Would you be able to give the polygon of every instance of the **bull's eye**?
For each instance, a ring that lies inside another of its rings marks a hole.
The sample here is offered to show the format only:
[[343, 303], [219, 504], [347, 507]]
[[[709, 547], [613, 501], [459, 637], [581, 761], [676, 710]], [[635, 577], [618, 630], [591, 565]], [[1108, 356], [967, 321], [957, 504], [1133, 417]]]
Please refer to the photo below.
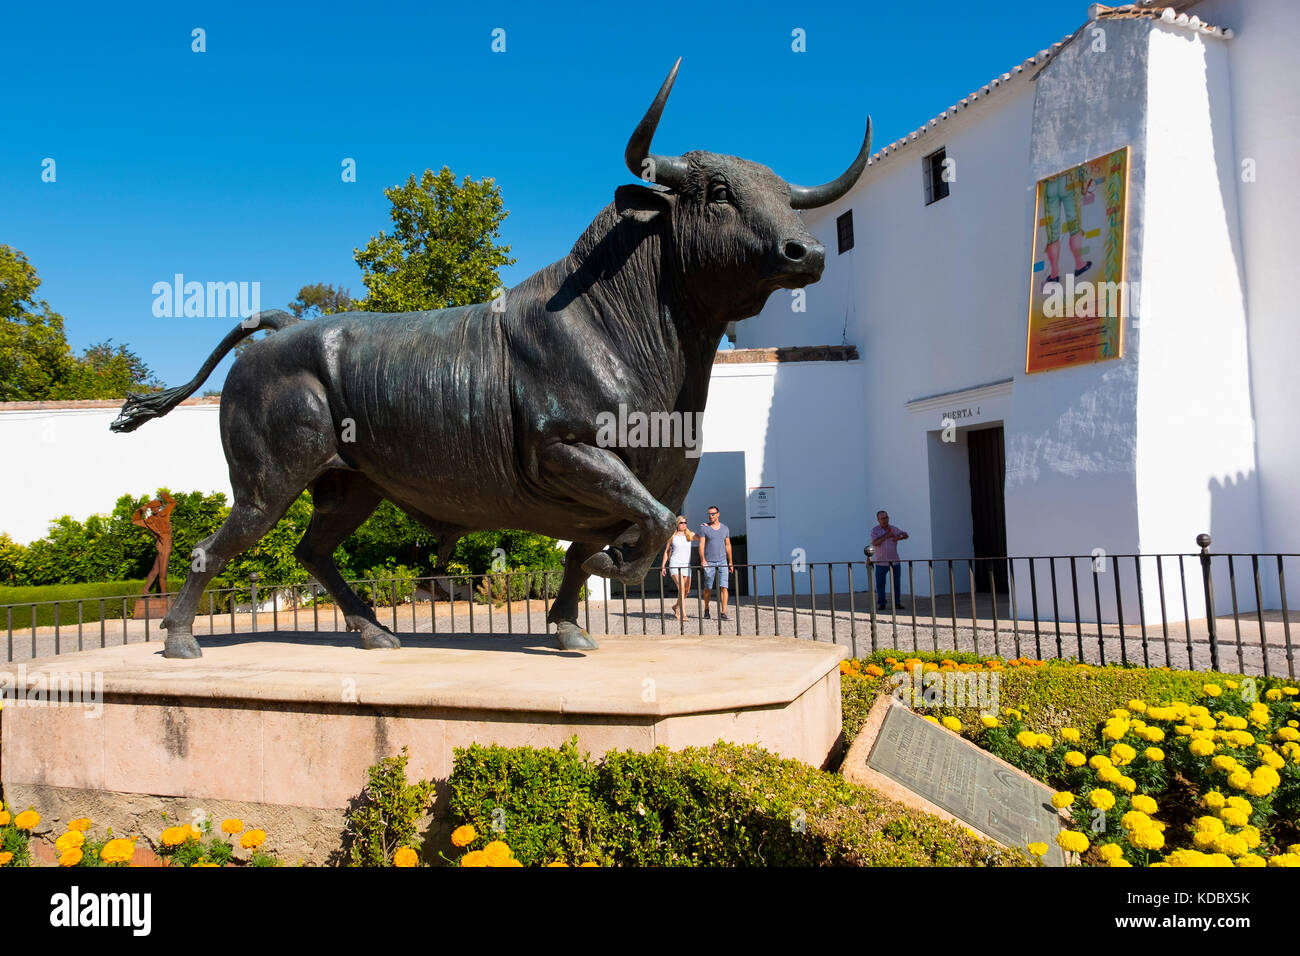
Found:
[[729, 203], [731, 199], [730, 191], [725, 183], [717, 183], [710, 187], [709, 198], [710, 202], [719, 203]]

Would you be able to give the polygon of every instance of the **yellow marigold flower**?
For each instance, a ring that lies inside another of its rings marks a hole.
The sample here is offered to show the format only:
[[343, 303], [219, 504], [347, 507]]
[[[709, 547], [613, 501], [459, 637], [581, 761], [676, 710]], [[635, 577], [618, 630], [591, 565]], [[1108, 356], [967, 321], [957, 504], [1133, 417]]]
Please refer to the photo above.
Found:
[[570, 865], [563, 861], [555, 861], [545, 865], [549, 868], [552, 867], [567, 867]]
[[581, 864], [579, 868], [588, 867], [598, 867], [601, 865], [593, 861], [589, 861]]
[[1076, 751], [1067, 751], [1064, 756], [1064, 762], [1071, 767], [1082, 767], [1086, 762], [1086, 758], [1083, 753]]
[[1037, 734], [1027, 730], [1019, 732], [1016, 736], [1017, 743], [1024, 748], [1029, 749], [1034, 749], [1037, 743]]
[[459, 865], [462, 867], [485, 867], [489, 865], [484, 851], [480, 850], [475, 850], [467, 853], [461, 860]]
[[72, 847], [61, 852], [58, 861], [59, 866], [66, 867], [76, 866], [82, 860], [83, 854], [83, 850], [78, 847]]
[[39, 824], [41, 819], [39, 814], [35, 811], [29, 809], [18, 814], [13, 820], [13, 824], [17, 829], [29, 831], [33, 830]]
[[1131, 831], [1129, 835], [1130, 842], [1137, 847], [1148, 851], [1161, 849], [1165, 842], [1163, 832], [1157, 827], [1153, 825], [1147, 825], [1138, 827]]
[[1060, 730], [1060, 735], [1063, 741], [1074, 743], [1080, 742], [1081, 738], [1080, 732], [1074, 728], [1067, 727]]
[[1166, 862], [1172, 867], [1202, 867], [1211, 865], [1206, 854], [1194, 850], [1178, 849], [1169, 854], [1166, 858]]
[[243, 833], [240, 839], [240, 844], [243, 849], [255, 849], [261, 846], [265, 841], [267, 836], [264, 830], [258, 829], [254, 829]]
[[1099, 855], [1104, 862], [1108, 862], [1122, 857], [1123, 853], [1122, 847], [1113, 843], [1104, 845], [1099, 848]]
[[1248, 847], [1244, 838], [1238, 835], [1226, 833], [1216, 835], [1211, 845], [1215, 852], [1220, 853], [1232, 858], [1241, 856], [1248, 852]]
[[1226, 805], [1243, 811], [1249, 814], [1254, 811], [1253, 805], [1246, 799], [1238, 795], [1232, 795], [1226, 799]]
[[1153, 746], [1145, 749], [1144, 754], [1147, 759], [1152, 762], [1162, 762], [1165, 758], [1165, 754], [1162, 749]]
[[1269, 766], [1265, 765], [1256, 768], [1251, 776], [1261, 779], [1273, 787], [1278, 787], [1281, 783], [1281, 779], [1276, 770]]
[[1052, 747], [1053, 743], [1051, 736], [1045, 733], [1040, 733], [1036, 735], [1036, 743], [1039, 748], [1046, 749]]
[[1109, 766], [1111, 762], [1109, 757], [1103, 754], [1096, 754], [1089, 759], [1088, 763], [1091, 768], [1098, 771], [1104, 766]]
[[1035, 858], [1040, 858], [1045, 855], [1048, 850], [1047, 844], [1040, 842], [1032, 842], [1027, 845], [1028, 850]]
[[1115, 781], [1115, 785], [1128, 794], [1134, 793], [1136, 789], [1136, 782], [1133, 778], [1126, 776], [1121, 776]]
[[1211, 791], [1203, 796], [1202, 801], [1205, 806], [1212, 809], [1217, 809], [1225, 805], [1225, 799], [1223, 794], [1217, 791]]
[[1193, 728], [1187, 724], [1179, 724], [1175, 726], [1175, 733], [1181, 736], [1187, 736], [1192, 734]]
[[1289, 726], [1278, 728], [1276, 736], [1284, 741], [1293, 742], [1300, 740], [1300, 732]]
[[1057, 836], [1057, 843], [1064, 850], [1068, 852], [1081, 853], [1086, 852], [1090, 845], [1087, 836], [1080, 831], [1063, 830]]
[[873, 677], [880, 677], [884, 675], [884, 670], [879, 666], [875, 664], [871, 664], [866, 667], [865, 670], [867, 674]]
[[1274, 787], [1267, 782], [1256, 777], [1252, 777], [1246, 785], [1246, 792], [1256, 797], [1264, 797], [1268, 795], [1273, 791]]
[[1224, 807], [1218, 811], [1223, 821], [1230, 825], [1238, 827], [1244, 826], [1249, 822], [1249, 812], [1233, 807]]
[[125, 838], [118, 838], [109, 841], [105, 844], [100, 853], [101, 860], [106, 863], [124, 863], [130, 861], [134, 854], [135, 848], [133, 841]]
[[92, 824], [90, 818], [83, 817], [72, 820], [68, 825], [69, 830], [83, 833], [89, 829]]
[[56, 840], [55, 845], [57, 850], [62, 853], [70, 849], [79, 848], [84, 844], [84, 835], [77, 831], [70, 830], [62, 835]]
[[459, 848], [466, 846], [473, 842], [477, 838], [477, 833], [475, 829], [472, 825], [466, 824], [455, 829], [451, 836], [451, 841], [453, 845]]
[[1265, 699], [1272, 702], [1280, 701], [1283, 695], [1280, 689], [1276, 688], [1272, 688], [1265, 692]]
[[1284, 687], [1282, 689], [1284, 694], [1288, 696], [1294, 696], [1300, 693], [1300, 688], [1292, 687]]
[[1128, 702], [1127, 706], [1128, 710], [1139, 713], [1141, 713], [1147, 710], [1147, 706], [1141, 699], [1133, 699]]
[[1283, 854], [1279, 854], [1272, 857], [1268, 860], [1269, 867], [1300, 867], [1300, 854], [1289, 852]]
[[1123, 774], [1113, 765], [1105, 764], [1097, 771], [1099, 779], [1104, 783], [1115, 785], [1123, 778]]
[[164, 829], [161, 836], [161, 841], [163, 845], [168, 847], [179, 846], [188, 840], [190, 836], [190, 832], [188, 827], [177, 826]]
[[1154, 815], [1158, 810], [1157, 802], [1150, 796], [1143, 794], [1132, 796], [1131, 803], [1134, 809], [1149, 815]]
[[240, 833], [244, 827], [243, 821], [238, 818], [228, 818], [222, 821], [221, 826], [222, 832], [232, 835]]
[[956, 717], [950, 716], [943, 717], [941, 722], [943, 726], [951, 731], [959, 733], [962, 729], [962, 724]]
[[1110, 867], [1119, 868], [1132, 867], [1132, 864], [1121, 858], [1110, 861], [1107, 865]]
[[1238, 766], [1236, 759], [1228, 755], [1218, 755], [1210, 763], [1215, 769], [1226, 772], [1233, 772]]
[[1022, 712], [1017, 709], [1009, 708], [1004, 711], [1004, 715], [1012, 717], [1016, 719], [1022, 719]]
[[0, 810], [0, 826], [10, 825], [11, 817], [10, 813], [6, 810]]
[[13, 852], [0, 852], [0, 866], [6, 865], [13, 859]]
[[1220, 687], [1214, 684], [1205, 684], [1202, 689], [1205, 694], [1211, 697], [1216, 698], [1220, 696], [1222, 692]]
[[1130, 810], [1121, 816], [1121, 827], [1127, 831], [1131, 831], [1145, 826], [1149, 826], [1153, 823], [1148, 815], [1138, 810]]
[[1261, 759], [1264, 765], [1274, 769], [1280, 769], [1286, 765], [1285, 759], [1275, 752], [1270, 751], [1261, 754]]
[[1128, 710], [1118, 708], [1110, 710], [1110, 718], [1115, 719], [1121, 719], [1127, 718], [1131, 715]]
[[393, 854], [393, 866], [400, 868], [412, 868], [418, 865], [418, 855], [415, 850], [409, 847], [401, 847]]
[[1113, 763], [1117, 766], [1124, 766], [1131, 762], [1136, 756], [1136, 750], [1128, 744], [1118, 743], [1112, 747], [1110, 755]]
[[1251, 774], [1247, 771], [1243, 769], [1241, 770], [1236, 770], [1229, 774], [1227, 780], [1229, 786], [1239, 790], [1244, 789], [1248, 786], [1252, 779]]
[[1100, 788], [1091, 791], [1089, 795], [1089, 801], [1094, 808], [1106, 811], [1112, 809], [1115, 803], [1115, 797], [1110, 791]]
[[1245, 840], [1249, 849], [1253, 850], [1259, 846], [1262, 841], [1262, 837], [1258, 828], [1251, 825], [1243, 825], [1240, 830], [1239, 833]]
[[1163, 730], [1157, 727], [1145, 727], [1142, 735], [1144, 739], [1151, 743], [1158, 743], [1163, 742], [1166, 736]]
[[1239, 686], [1238, 682], [1229, 680], [1224, 682], [1224, 686], [1228, 689], [1233, 690], [1237, 689]]
[[490, 866], [494, 866], [503, 865], [505, 861], [511, 858], [512, 852], [509, 846], [501, 840], [495, 840], [484, 846], [484, 852]]
[[935, 724], [939, 724], [940, 722], [938, 718], [932, 715], [925, 715], [924, 719]]
[[982, 715], [980, 719], [982, 724], [986, 728], [995, 728], [999, 726], [999, 722], [997, 718], [991, 715]]
[[1103, 728], [1102, 734], [1106, 739], [1115, 740], [1119, 740], [1127, 734], [1130, 728], [1129, 722], [1125, 720], [1118, 721], [1107, 721]]
[[1059, 809], [1065, 808], [1071, 806], [1074, 801], [1074, 795], [1067, 791], [1055, 792], [1052, 798], [1052, 802], [1053, 806]]

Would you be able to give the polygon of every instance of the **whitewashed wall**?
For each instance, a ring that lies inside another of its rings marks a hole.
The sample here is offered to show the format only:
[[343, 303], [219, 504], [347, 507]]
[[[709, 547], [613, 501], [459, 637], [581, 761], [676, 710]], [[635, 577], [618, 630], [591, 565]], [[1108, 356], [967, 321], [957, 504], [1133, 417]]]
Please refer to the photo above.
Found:
[[92, 514], [109, 512], [122, 494], [151, 495], [163, 485], [177, 491], [223, 492], [230, 501], [231, 489], [220, 438], [217, 403], [183, 404], [169, 414], [129, 434], [115, 434], [108, 430], [121, 405], [100, 408], [14, 409], [0, 405], [0, 446], [10, 450], [7, 466], [0, 470], [0, 529], [21, 544], [43, 537], [51, 520], [67, 514], [81, 521]]

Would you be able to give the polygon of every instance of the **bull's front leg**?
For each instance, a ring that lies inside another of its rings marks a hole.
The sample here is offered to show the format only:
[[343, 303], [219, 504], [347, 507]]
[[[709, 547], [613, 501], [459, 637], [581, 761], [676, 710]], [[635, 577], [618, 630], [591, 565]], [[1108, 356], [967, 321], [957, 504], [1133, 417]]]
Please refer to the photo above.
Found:
[[[549, 619], [555, 623], [562, 648], [594, 647], [595, 643], [577, 624], [577, 592], [584, 575], [595, 575], [631, 583], [641, 582], [675, 529], [675, 515], [656, 500], [620, 458], [609, 451], [588, 445], [555, 443], [545, 448], [539, 455], [539, 471], [544, 483], [567, 498], [575, 499], [583, 505], [607, 513], [611, 524], [629, 521], [636, 525], [640, 533], [639, 539], [626, 557], [615, 551], [573, 547], [567, 555], [565, 581]], [[565, 586], [573, 584], [573, 600], [565, 600]]]

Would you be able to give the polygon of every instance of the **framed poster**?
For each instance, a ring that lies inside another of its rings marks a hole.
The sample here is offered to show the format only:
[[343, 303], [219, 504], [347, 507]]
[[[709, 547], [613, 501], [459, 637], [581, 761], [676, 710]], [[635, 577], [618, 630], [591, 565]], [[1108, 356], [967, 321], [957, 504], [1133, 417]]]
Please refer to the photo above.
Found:
[[1128, 146], [1040, 180], [1036, 188], [1027, 342], [1026, 373], [1032, 373], [1105, 361], [1122, 356], [1124, 318], [1129, 314], [1129, 290], [1126, 284], [1126, 244], [1129, 153]]
[[748, 489], [748, 518], [776, 518], [776, 486], [753, 486]]

